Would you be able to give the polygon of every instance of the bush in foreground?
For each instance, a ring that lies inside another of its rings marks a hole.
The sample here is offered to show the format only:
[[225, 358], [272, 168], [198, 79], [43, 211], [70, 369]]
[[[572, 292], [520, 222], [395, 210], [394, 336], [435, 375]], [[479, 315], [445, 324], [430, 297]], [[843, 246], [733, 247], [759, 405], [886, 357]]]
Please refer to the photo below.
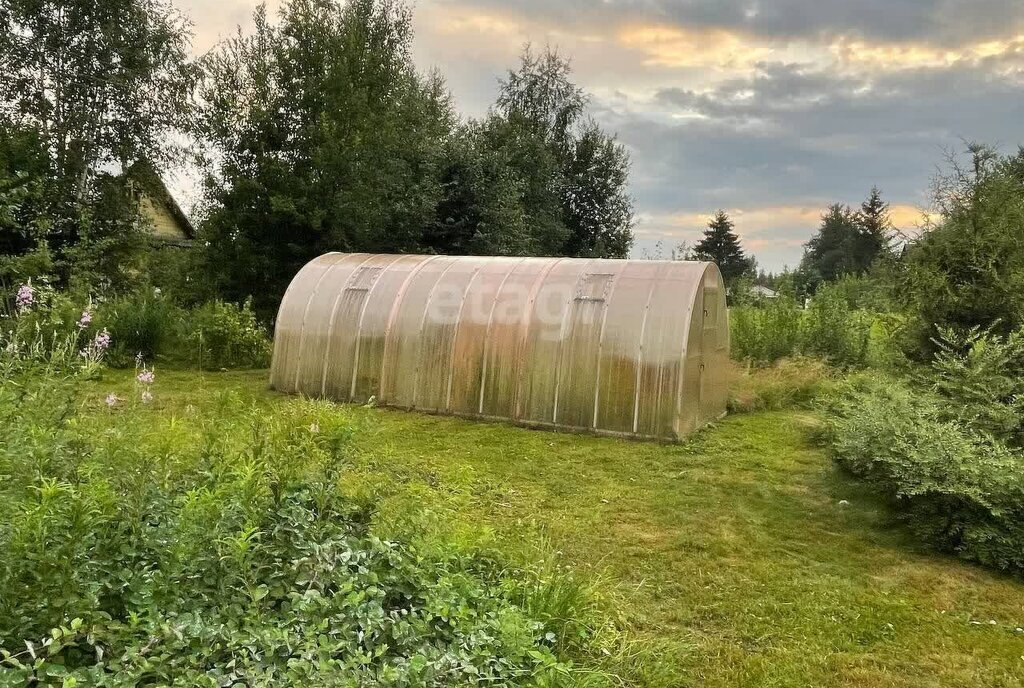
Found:
[[827, 433], [834, 456], [843, 467], [871, 482], [896, 503], [900, 513], [920, 539], [940, 549], [988, 566], [1024, 574], [1024, 455], [1016, 443], [1019, 439], [1019, 400], [1013, 376], [1007, 374], [1017, 343], [977, 332], [965, 335], [948, 334], [938, 345], [943, 353], [928, 374], [920, 376], [916, 383], [876, 376], [854, 378], [830, 403]]
[[571, 675], [571, 666], [558, 658], [570, 643], [586, 643], [587, 628], [572, 625], [572, 614], [546, 612], [553, 583], [529, 571], [511, 569], [482, 552], [419, 550], [413, 543], [377, 538], [370, 524], [373, 506], [346, 499], [339, 491], [351, 428], [344, 416], [328, 404], [296, 400], [267, 413], [226, 395], [207, 416], [189, 408], [178, 418], [155, 412], [140, 398], [83, 399], [78, 384], [96, 365], [77, 363], [73, 352], [60, 358], [33, 355], [31, 347], [6, 359], [0, 386], [0, 475], [0, 590], [19, 592], [0, 596], [0, 685], [262, 685], [403, 686], [440, 685], [556, 685]]

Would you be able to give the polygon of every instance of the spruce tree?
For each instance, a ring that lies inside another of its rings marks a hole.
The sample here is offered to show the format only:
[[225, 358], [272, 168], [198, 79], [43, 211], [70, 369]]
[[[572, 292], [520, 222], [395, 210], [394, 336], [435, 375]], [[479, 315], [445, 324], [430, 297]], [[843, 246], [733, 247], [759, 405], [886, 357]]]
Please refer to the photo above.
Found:
[[888, 249], [892, 227], [889, 212], [889, 204], [883, 201], [879, 190], [874, 186], [858, 212], [843, 204], [832, 204], [822, 217], [821, 225], [817, 233], [807, 242], [799, 270], [804, 288], [813, 293], [821, 283], [834, 281], [845, 275], [859, 275], [867, 273], [878, 258], [884, 255]]
[[719, 210], [704, 232], [704, 237], [694, 248], [692, 254], [693, 259], [713, 262], [717, 264], [727, 285], [752, 270], [753, 260], [745, 254], [740, 244], [739, 238], [734, 230], [734, 224], [723, 210]]
[[859, 263], [857, 267], [862, 271], [866, 271], [877, 258], [884, 253], [889, 244], [892, 227], [889, 212], [889, 204], [882, 200], [880, 190], [873, 186], [868, 197], [862, 204], [860, 212], [856, 216], [856, 223], [859, 230], [855, 250], [855, 260]]
[[837, 203], [829, 206], [821, 219], [821, 224], [816, 234], [806, 243], [799, 269], [803, 288], [813, 294], [822, 283], [834, 281], [843, 275], [858, 273], [854, 263], [855, 245], [859, 231], [857, 215], [849, 206]]

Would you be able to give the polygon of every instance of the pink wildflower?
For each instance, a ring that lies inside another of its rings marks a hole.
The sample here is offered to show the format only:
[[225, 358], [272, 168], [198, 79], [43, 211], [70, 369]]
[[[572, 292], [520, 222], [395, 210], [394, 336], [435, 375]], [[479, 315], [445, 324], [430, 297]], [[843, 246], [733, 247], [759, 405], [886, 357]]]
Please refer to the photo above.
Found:
[[109, 393], [105, 399], [105, 402], [108, 407], [113, 407], [119, 402], [119, 398], [113, 393]]
[[95, 335], [92, 341], [78, 353], [84, 358], [95, 361], [99, 361], [111, 343], [111, 338], [108, 331], [105, 329]]
[[151, 370], [143, 369], [137, 376], [138, 382], [145, 384], [152, 384], [155, 379], [155, 373]]
[[92, 343], [93, 348], [102, 353], [110, 346], [111, 340], [110, 334], [105, 327], [101, 332], [97, 333]]
[[80, 329], [84, 329], [89, 326], [92, 321], [92, 314], [90, 310], [86, 309], [82, 313], [77, 325]]
[[16, 297], [16, 306], [19, 311], [27, 310], [32, 306], [35, 300], [35, 291], [31, 284], [23, 284], [18, 290]]

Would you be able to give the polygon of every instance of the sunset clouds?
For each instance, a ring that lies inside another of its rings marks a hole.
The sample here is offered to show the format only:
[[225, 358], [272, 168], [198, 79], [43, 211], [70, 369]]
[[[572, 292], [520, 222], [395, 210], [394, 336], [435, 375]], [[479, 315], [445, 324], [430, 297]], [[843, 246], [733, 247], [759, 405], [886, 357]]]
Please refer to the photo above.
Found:
[[[668, 245], [697, 239], [708, 216], [720, 207], [732, 212], [741, 237], [763, 265], [772, 268], [795, 264], [824, 207], [831, 202], [858, 203], [875, 184], [893, 204], [897, 223], [910, 226], [919, 218], [929, 180], [946, 149], [961, 147], [963, 139], [975, 139], [1014, 148], [1024, 137], [1024, 2], [1017, 0], [611, 0], [420, 0], [416, 7], [416, 61], [424, 70], [436, 67], [446, 76], [458, 107], [468, 115], [482, 115], [495, 96], [498, 78], [514, 63], [523, 43], [551, 44], [572, 57], [577, 80], [592, 94], [594, 115], [629, 147], [634, 163], [632, 188], [639, 214], [637, 252], [661, 240]], [[214, 4], [191, 0], [176, 0], [194, 22], [198, 48], [203, 50], [247, 20], [256, 2], [227, 0]]]

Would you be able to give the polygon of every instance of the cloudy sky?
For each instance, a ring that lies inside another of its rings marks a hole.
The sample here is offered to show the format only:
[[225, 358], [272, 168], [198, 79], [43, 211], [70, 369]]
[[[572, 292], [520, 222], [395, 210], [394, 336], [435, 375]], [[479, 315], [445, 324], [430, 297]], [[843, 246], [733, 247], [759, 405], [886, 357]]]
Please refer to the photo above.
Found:
[[[633, 165], [631, 187], [638, 213], [636, 253], [698, 240], [709, 215], [721, 207], [732, 215], [745, 246], [769, 270], [795, 264], [825, 205], [834, 202], [859, 203], [874, 184], [891, 203], [895, 222], [908, 228], [918, 223], [930, 180], [947, 149], [962, 148], [962, 140], [979, 140], [1011, 150], [1024, 141], [1024, 0], [420, 0], [416, 5], [415, 57], [421, 69], [440, 68], [463, 114], [481, 115], [496, 96], [497, 80], [512, 65], [525, 42], [553, 45], [572, 59], [577, 80], [592, 96], [592, 113], [631, 150]], [[255, 0], [175, 0], [195, 24], [196, 50], [203, 51], [238, 25], [247, 25]]]

